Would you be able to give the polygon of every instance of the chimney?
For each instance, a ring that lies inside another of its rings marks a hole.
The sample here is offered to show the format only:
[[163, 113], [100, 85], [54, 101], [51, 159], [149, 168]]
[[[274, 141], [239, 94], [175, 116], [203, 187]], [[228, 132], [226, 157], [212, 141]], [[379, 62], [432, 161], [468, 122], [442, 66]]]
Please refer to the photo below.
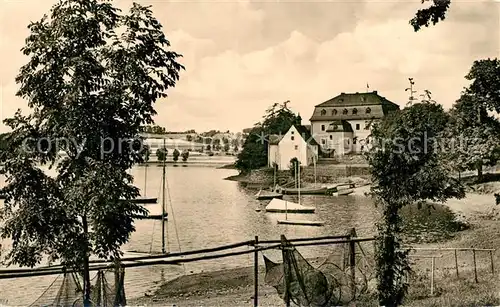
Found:
[[376, 90], [372, 92], [375, 94], [379, 94], [378, 93]]

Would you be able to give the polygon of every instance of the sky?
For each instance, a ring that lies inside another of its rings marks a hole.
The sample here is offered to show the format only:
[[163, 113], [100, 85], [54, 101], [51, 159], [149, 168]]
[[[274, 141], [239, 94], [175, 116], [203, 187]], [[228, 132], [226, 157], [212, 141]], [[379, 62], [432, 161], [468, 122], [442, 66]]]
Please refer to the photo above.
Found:
[[[197, 1], [135, 0], [144, 5], [151, 5], [155, 16], [162, 24], [173, 50], [183, 55], [180, 61], [185, 67], [176, 86], [168, 92], [169, 97], [158, 100], [155, 106], [158, 113], [155, 122], [171, 131], [195, 130], [200, 132], [212, 129], [238, 131], [252, 126], [260, 120], [270, 105], [290, 100], [289, 107], [303, 117], [303, 124], [307, 124], [315, 106], [343, 92], [361, 92], [377, 90], [379, 94], [404, 107], [408, 99], [409, 76], [415, 80], [414, 89], [421, 93], [425, 90], [430, 90], [434, 99], [447, 109], [452, 105], [468, 82], [465, 77], [474, 60], [498, 57], [500, 48], [500, 2], [475, 0], [463, 1], [453, 0], [445, 21], [415, 33], [408, 23], [418, 9], [426, 6], [420, 0], [290, 1]], [[55, 0], [0, 0], [0, 114], [2, 119], [11, 117], [18, 108], [29, 113], [27, 102], [15, 96], [18, 87], [14, 79], [27, 59], [20, 51], [29, 33], [27, 27], [30, 21], [36, 21], [49, 11]], [[133, 4], [128, 0], [114, 1], [115, 5], [126, 10]], [[9, 130], [0, 124], [0, 132]]]

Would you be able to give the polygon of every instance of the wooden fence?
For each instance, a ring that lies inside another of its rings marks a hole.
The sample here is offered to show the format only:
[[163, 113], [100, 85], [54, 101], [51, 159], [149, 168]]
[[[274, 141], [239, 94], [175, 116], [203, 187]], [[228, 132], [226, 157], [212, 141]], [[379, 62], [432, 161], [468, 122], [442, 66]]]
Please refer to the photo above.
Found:
[[[170, 265], [229, 257], [247, 254], [254, 254], [254, 306], [258, 306], [258, 292], [259, 294], [258, 282], [259, 252], [272, 249], [286, 249], [284, 237], [283, 234], [279, 240], [259, 240], [258, 236], [251, 240], [217, 247], [158, 255], [154, 255], [130, 257], [120, 259], [119, 266], [125, 268], [158, 265]], [[348, 234], [342, 235], [302, 238], [287, 239], [287, 241], [293, 243], [293, 246], [307, 246], [346, 244], [348, 247], [347, 261], [350, 268], [350, 276], [352, 291], [355, 292], [356, 243], [373, 241], [376, 237], [369, 237], [361, 238], [357, 237], [354, 227]], [[0, 279], [30, 277], [68, 273], [77, 271], [71, 268], [66, 268], [61, 265], [54, 265], [28, 269], [0, 269]], [[107, 260], [90, 260], [90, 271], [97, 271], [115, 268], [118, 263]], [[254, 247], [250, 250], [236, 251], [228, 251], [245, 246]], [[210, 254], [216, 252], [227, 251], [223, 253]]]

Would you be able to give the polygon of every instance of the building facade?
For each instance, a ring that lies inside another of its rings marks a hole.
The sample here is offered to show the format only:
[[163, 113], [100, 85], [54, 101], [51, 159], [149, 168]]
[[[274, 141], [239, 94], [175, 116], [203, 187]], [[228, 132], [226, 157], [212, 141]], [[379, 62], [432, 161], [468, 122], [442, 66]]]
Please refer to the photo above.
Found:
[[302, 166], [312, 165], [318, 156], [318, 145], [317, 143], [306, 126], [298, 125], [294, 125], [283, 135], [272, 135], [269, 137], [268, 160], [268, 166], [272, 168], [275, 162], [280, 170], [284, 170], [289, 169], [291, 163], [290, 162], [293, 158], [297, 158]]
[[399, 111], [399, 106], [374, 91], [365, 93], [343, 93], [327, 101], [315, 106], [313, 114], [310, 119], [311, 125], [311, 133], [316, 142], [319, 144], [322, 157], [331, 157], [353, 153], [361, 153], [369, 147], [372, 124], [392, 112]]

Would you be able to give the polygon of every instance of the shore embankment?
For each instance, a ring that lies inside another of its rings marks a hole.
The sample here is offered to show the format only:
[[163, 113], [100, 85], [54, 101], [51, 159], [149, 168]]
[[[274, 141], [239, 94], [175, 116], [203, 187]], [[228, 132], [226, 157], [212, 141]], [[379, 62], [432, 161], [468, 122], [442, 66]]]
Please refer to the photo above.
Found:
[[[479, 283], [474, 282], [473, 271], [472, 252], [460, 251], [458, 261], [460, 275], [458, 279], [453, 275], [455, 271], [453, 251], [434, 251], [434, 255], [441, 254], [441, 258], [436, 258], [435, 269], [436, 295], [429, 296], [429, 281], [430, 263], [429, 259], [414, 260], [413, 268], [417, 272], [419, 277], [411, 283], [406, 306], [459, 306], [494, 305], [500, 303], [498, 276], [490, 272], [490, 257], [478, 254], [476, 260]], [[232, 269], [185, 275], [162, 284], [155, 292], [141, 298], [130, 300], [131, 305], [182, 306], [247, 306], [253, 304], [254, 282], [253, 267]], [[493, 191], [500, 190], [500, 182], [472, 185], [464, 199], [452, 199], [445, 203], [450, 209], [466, 218], [470, 225], [468, 229], [459, 232], [451, 239], [434, 243], [420, 243], [411, 246], [422, 248], [473, 248], [500, 249], [500, 223], [494, 213], [497, 209], [494, 203]], [[262, 265], [259, 269], [259, 306], [277, 306], [283, 304], [275, 289], [264, 282], [265, 270]], [[370, 185], [364, 185], [353, 190], [355, 195], [368, 197]], [[232, 176], [231, 180], [243, 181], [255, 178], [247, 175]], [[497, 268], [500, 264], [500, 253], [497, 250], [491, 255]], [[351, 180], [367, 183], [366, 179], [352, 176]]]

